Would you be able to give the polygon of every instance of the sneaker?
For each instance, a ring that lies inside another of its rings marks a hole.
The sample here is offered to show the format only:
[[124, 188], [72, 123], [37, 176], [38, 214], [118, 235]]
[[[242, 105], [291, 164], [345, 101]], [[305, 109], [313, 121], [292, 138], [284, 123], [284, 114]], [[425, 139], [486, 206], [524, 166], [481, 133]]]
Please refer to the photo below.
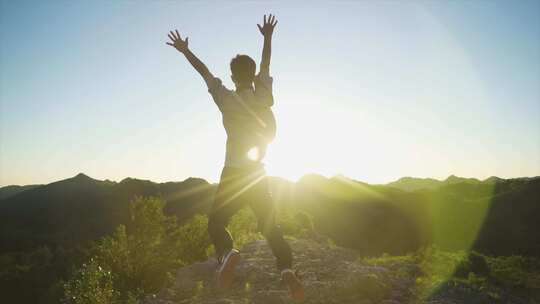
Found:
[[217, 277], [218, 287], [225, 289], [229, 288], [232, 282], [233, 274], [236, 266], [240, 259], [239, 251], [235, 249], [231, 249], [230, 251], [225, 254], [219, 259], [218, 258], [219, 266], [217, 273]]
[[288, 287], [290, 296], [295, 300], [301, 301], [304, 300], [305, 295], [304, 294], [304, 288], [302, 284], [295, 274], [291, 269], [285, 269], [281, 271], [281, 278], [283, 283]]

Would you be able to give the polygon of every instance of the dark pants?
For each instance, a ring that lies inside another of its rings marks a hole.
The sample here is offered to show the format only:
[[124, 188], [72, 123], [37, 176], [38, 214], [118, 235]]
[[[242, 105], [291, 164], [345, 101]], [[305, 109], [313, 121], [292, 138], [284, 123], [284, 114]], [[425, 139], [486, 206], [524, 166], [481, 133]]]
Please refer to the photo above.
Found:
[[215, 247], [216, 254], [220, 256], [225, 252], [233, 248], [233, 240], [226, 228], [231, 217], [244, 206], [249, 205], [257, 218], [258, 224], [258, 229], [265, 237], [276, 259], [278, 269], [291, 268], [292, 260], [291, 248], [284, 239], [280, 228], [275, 222], [275, 214], [274, 205], [271, 194], [269, 191], [267, 180], [264, 169], [258, 168], [254, 169], [246, 168], [224, 167], [221, 176], [220, 182], [215, 197], [215, 201], [209, 215], [208, 229], [210, 237]]

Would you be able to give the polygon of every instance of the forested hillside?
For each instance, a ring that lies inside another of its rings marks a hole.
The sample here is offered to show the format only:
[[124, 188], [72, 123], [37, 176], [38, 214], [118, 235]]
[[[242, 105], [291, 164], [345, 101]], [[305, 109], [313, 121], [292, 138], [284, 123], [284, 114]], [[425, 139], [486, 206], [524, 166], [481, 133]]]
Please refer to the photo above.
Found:
[[[288, 235], [301, 235], [306, 227], [313, 227], [313, 232], [330, 238], [335, 244], [352, 249], [361, 257], [377, 257], [383, 254], [404, 255], [432, 246], [449, 252], [474, 250], [482, 254], [493, 256], [519, 255], [534, 258], [540, 255], [540, 178], [501, 179], [493, 178], [483, 181], [453, 177], [419, 189], [400, 189], [395, 185], [372, 185], [339, 176], [331, 178], [315, 175], [307, 175], [295, 183], [276, 177], [268, 178], [279, 211], [278, 220]], [[95, 254], [101, 239], [113, 235], [121, 224], [129, 236], [137, 229], [129, 203], [137, 197], [156, 197], [164, 202], [163, 211], [181, 225], [189, 221], [197, 214], [205, 215], [212, 202], [216, 186], [201, 179], [191, 178], [181, 182], [156, 183], [149, 181], [127, 178], [119, 182], [94, 180], [82, 173], [72, 178], [23, 190], [0, 201], [0, 277], [3, 294], [15, 297], [22, 303], [56, 303], [63, 293], [62, 280], [67, 280], [82, 263]], [[248, 212], [242, 212], [233, 223], [237, 239], [246, 241], [256, 235], [254, 219]], [[206, 247], [196, 256], [179, 256], [165, 265], [177, 265], [206, 257], [209, 252]], [[193, 235], [206, 235], [204, 225], [198, 225]], [[187, 244], [175, 245], [174, 250], [182, 253]], [[197, 244], [206, 244], [200, 240], [191, 240]]]

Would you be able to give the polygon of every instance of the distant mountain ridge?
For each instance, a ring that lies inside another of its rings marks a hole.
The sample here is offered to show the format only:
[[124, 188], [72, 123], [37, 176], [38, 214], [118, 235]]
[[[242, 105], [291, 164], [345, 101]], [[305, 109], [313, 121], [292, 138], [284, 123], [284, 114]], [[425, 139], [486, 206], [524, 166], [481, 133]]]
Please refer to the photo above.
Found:
[[[486, 253], [503, 254], [540, 254], [540, 177], [509, 179], [493, 177], [483, 180], [450, 176], [444, 181], [406, 177], [388, 185], [372, 185], [341, 176], [329, 178], [315, 174], [308, 174], [295, 183], [279, 177], [269, 177], [269, 183], [278, 207], [294, 206], [312, 215], [317, 228], [343, 246], [356, 249], [366, 254], [407, 252], [433, 241], [441, 241], [441, 246], [453, 249], [460, 248], [473, 241], [468, 239], [463, 242], [476, 229], [474, 224], [481, 212], [487, 212], [484, 221], [490, 224], [476, 240], [476, 245]], [[4, 252], [25, 250], [39, 246], [76, 246], [111, 233], [118, 225], [128, 222], [130, 201], [136, 196], [159, 196], [166, 202], [165, 213], [173, 214], [182, 222], [197, 213], [207, 213], [212, 203], [216, 185], [199, 178], [189, 178], [180, 182], [157, 183], [147, 180], [126, 178], [119, 182], [97, 180], [81, 173], [74, 177], [21, 191], [0, 201], [0, 253]], [[432, 225], [440, 222], [442, 226], [436, 232], [449, 237], [433, 235]]]
[[507, 180], [522, 179], [533, 179], [539, 177], [525, 177], [506, 179], [501, 178], [496, 176], [492, 176], [484, 180], [480, 180], [476, 178], [471, 178], [459, 177], [454, 175], [450, 175], [449, 177], [444, 180], [439, 180], [431, 178], [403, 177], [393, 182], [387, 183], [386, 186], [388, 186], [406, 191], [413, 191], [425, 189], [432, 189], [446, 185], [457, 184], [461, 183], [474, 184], [492, 184], [503, 181]]
[[[480, 180], [476, 178], [468, 178], [451, 175], [444, 180], [440, 180], [432, 178], [428, 178], [412, 177], [408, 176], [402, 177], [397, 180], [383, 185], [407, 191], [413, 191], [423, 189], [432, 189], [444, 185], [461, 183], [480, 184], [490, 184], [506, 180], [519, 179], [529, 179], [540, 178], [538, 177], [521, 177], [508, 179], [504, 179], [496, 176], [492, 176], [484, 180]], [[17, 194], [44, 185], [42, 184], [33, 184], [29, 185], [11, 185], [0, 187], [0, 200], [8, 198]], [[98, 181], [83, 173], [80, 173], [72, 178], [81, 180], [88, 179]], [[306, 174], [299, 180], [313, 178], [324, 178], [323, 176], [316, 174]], [[105, 180], [105, 182], [116, 183], [121, 183], [133, 180], [144, 181], [136, 178], [127, 177], [119, 182]], [[191, 179], [207, 181], [201, 178], [191, 177], [187, 180]], [[359, 182], [359, 181], [340, 175], [335, 177], [341, 177]], [[165, 182], [161, 184], [174, 183], [176, 182]]]
[[41, 186], [43, 186], [42, 185], [35, 185], [26, 185], [22, 186], [18, 185], [12, 185], [1, 187], [0, 188], [0, 200], [13, 196], [24, 191], [32, 189]]
[[190, 178], [180, 182], [155, 183], [151, 181], [127, 178], [119, 182], [97, 180], [81, 173], [73, 177], [37, 187], [33, 187], [19, 192], [0, 201], [0, 253], [15, 250], [25, 250], [32, 247], [46, 245], [55, 246], [59, 245], [71, 246], [93, 240], [113, 232], [119, 224], [126, 223], [129, 216], [129, 203], [136, 196], [156, 196], [161, 197], [167, 202], [166, 211], [176, 215], [181, 220], [188, 218], [195, 213], [207, 209], [213, 196], [214, 186], [202, 179]]
[[[43, 186], [52, 185], [61, 182], [71, 181], [72, 182], [84, 182], [82, 181], [91, 182], [99, 182], [108, 183], [109, 185], [130, 183], [131, 182], [144, 182], [155, 183], [149, 180], [145, 180], [129, 177], [127, 177], [118, 182], [107, 180], [101, 180], [95, 179], [83, 173], [78, 173], [78, 174], [70, 178], [45, 184], [16, 185], [11, 185], [0, 187], [0, 200], [6, 199], [28, 190]], [[190, 177], [185, 180], [194, 180], [208, 182], [201, 178]], [[169, 181], [170, 182], [157, 183], [159, 184], [168, 185], [174, 184], [180, 182], [173, 182]]]

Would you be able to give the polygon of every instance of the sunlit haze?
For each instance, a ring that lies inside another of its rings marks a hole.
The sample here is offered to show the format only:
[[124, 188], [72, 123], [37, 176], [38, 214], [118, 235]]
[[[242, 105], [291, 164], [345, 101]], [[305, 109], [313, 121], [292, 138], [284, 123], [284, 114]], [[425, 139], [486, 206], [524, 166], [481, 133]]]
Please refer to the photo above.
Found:
[[229, 68], [230, 59], [238, 53], [247, 54], [260, 61], [262, 38], [255, 26], [266, 12], [275, 13], [279, 21], [274, 34], [271, 69], [274, 79], [275, 113], [278, 125], [276, 140], [270, 146], [265, 161], [268, 174], [296, 180], [306, 173], [318, 173], [328, 176], [339, 174], [371, 183], [385, 183], [404, 176], [444, 178], [452, 174], [483, 179], [490, 176], [511, 177], [540, 175], [540, 1], [430, 1], [294, 2], [253, 3], [141, 1], [45, 1], [32, 3], [25, 1], [2, 1], [0, 12], [0, 185], [46, 183], [69, 177], [81, 172], [98, 179], [120, 180], [128, 176], [156, 181], [179, 181], [193, 175], [217, 182], [224, 160], [226, 136], [220, 114], [203, 81], [181, 54], [165, 44], [168, 30], [176, 28], [190, 40], [190, 48], [228, 88], [233, 88]]

